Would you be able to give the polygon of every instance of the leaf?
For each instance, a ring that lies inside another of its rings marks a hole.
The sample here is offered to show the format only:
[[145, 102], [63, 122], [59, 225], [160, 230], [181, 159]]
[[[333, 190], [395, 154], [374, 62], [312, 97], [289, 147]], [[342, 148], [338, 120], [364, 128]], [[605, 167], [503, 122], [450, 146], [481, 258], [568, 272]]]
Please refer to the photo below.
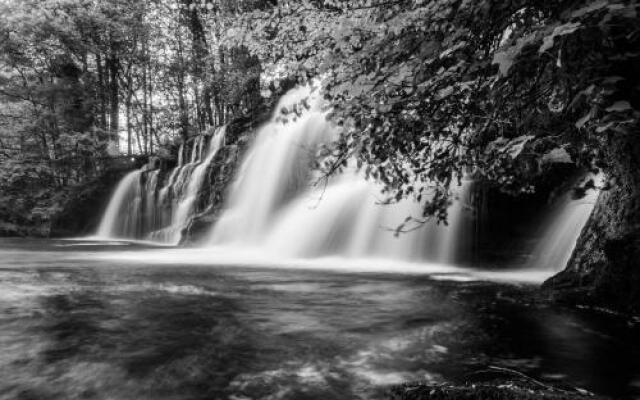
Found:
[[594, 11], [601, 9], [605, 7], [609, 4], [609, 0], [599, 0], [590, 4], [575, 11], [571, 15], [571, 19], [580, 18]]
[[382, 113], [387, 113], [391, 111], [392, 109], [392, 105], [390, 104], [380, 104], [379, 106], [378, 104], [377, 110]]
[[466, 45], [467, 45], [466, 41], [461, 41], [452, 47], [442, 52], [439, 56], [440, 59], [446, 58], [452, 54], [456, 51], [462, 48]]
[[609, 122], [609, 123], [597, 127], [596, 129], [596, 133], [600, 134], [606, 131], [615, 125], [613, 122]]
[[603, 81], [604, 84], [615, 84], [625, 79], [626, 78], [624, 78], [620, 76], [610, 76], [606, 78]]
[[542, 160], [542, 164], [565, 163], [574, 163], [571, 157], [568, 153], [564, 148], [559, 147], [554, 149], [543, 155]]
[[522, 135], [508, 141], [504, 138], [500, 138], [494, 141], [488, 146], [488, 150], [500, 152], [504, 153], [504, 152], [508, 153], [510, 157], [514, 159], [518, 157], [523, 150], [526, 144], [536, 136], [530, 135]]
[[609, 107], [605, 109], [605, 111], [610, 112], [621, 112], [633, 109], [628, 101], [618, 101]]
[[523, 48], [530, 43], [535, 39], [535, 35], [531, 34], [523, 38], [518, 38], [514, 46], [506, 47], [500, 51], [495, 53], [491, 64], [499, 64], [499, 71], [500, 75], [506, 77], [515, 60], [518, 56]]
[[551, 34], [547, 36], [543, 39], [543, 43], [538, 51], [540, 54], [546, 52], [554, 46], [554, 41], [556, 37], [564, 36], [573, 33], [580, 28], [582, 24], [578, 22], [574, 23], [567, 23], [556, 27]]
[[579, 129], [583, 128], [586, 123], [590, 120], [592, 115], [591, 112], [589, 112], [575, 123], [575, 127], [578, 129]]
[[436, 97], [437, 100], [441, 100], [449, 96], [453, 93], [454, 89], [453, 86], [449, 86], [445, 88], [438, 91]]
[[508, 152], [511, 157], [514, 158], [518, 157], [523, 150], [525, 146], [530, 140], [535, 137], [531, 135], [524, 135], [516, 138], [510, 141], [508, 146], [509, 148]]

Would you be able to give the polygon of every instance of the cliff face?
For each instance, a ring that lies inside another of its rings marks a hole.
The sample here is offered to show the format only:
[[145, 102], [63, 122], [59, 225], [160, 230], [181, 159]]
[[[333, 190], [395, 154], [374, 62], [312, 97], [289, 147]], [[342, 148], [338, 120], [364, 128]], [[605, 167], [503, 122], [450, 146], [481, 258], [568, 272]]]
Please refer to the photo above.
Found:
[[181, 244], [193, 244], [205, 239], [207, 234], [221, 213], [229, 188], [237, 174], [237, 171], [252, 140], [259, 122], [248, 120], [237, 120], [230, 123], [227, 129], [227, 144], [220, 149], [212, 161], [207, 173], [206, 184], [204, 184], [198, 196], [196, 207], [197, 212], [183, 232]]
[[224, 204], [225, 195], [235, 175], [235, 172], [240, 163], [241, 148], [237, 145], [229, 145], [222, 148], [215, 157], [207, 174], [207, 181], [209, 184], [204, 186], [203, 190], [199, 195], [197, 208], [199, 211], [192, 219], [183, 232], [181, 244], [190, 244], [195, 243], [205, 238], [207, 233], [213, 225], [218, 217]]
[[636, 314], [640, 313], [640, 141], [627, 135], [617, 135], [608, 138], [608, 153], [609, 164], [606, 171], [610, 181], [610, 187], [605, 187], [600, 196], [590, 219], [582, 233], [566, 269], [546, 282], [543, 286], [546, 294], [553, 299], [568, 302], [610, 308], [624, 312]]

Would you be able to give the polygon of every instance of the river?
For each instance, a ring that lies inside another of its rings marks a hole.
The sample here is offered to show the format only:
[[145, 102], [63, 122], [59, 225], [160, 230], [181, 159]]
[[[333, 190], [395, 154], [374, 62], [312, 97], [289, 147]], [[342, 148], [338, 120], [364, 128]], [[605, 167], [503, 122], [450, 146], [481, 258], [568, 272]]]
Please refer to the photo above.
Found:
[[[399, 273], [333, 268], [325, 269], [195, 263], [170, 258], [158, 263], [148, 254], [169, 254], [175, 250], [131, 244], [52, 240], [1, 239], [0, 248], [0, 398], [5, 399], [359, 399], [382, 399], [388, 386], [406, 381], [453, 382], [473, 381], [491, 366], [507, 368], [548, 382], [587, 389], [596, 393], [630, 398], [640, 396], [640, 321], [629, 321], [610, 313], [536, 305], [532, 298], [533, 284], [490, 283], [481, 279], [453, 279], [417, 271]], [[137, 254], [141, 257], [126, 257], [122, 254]]]

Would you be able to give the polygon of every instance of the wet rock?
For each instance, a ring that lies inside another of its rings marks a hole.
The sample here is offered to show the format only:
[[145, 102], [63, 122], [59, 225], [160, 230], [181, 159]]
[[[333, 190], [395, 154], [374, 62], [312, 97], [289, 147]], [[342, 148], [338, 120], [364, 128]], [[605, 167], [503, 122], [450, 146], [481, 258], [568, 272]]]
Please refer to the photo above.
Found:
[[539, 400], [584, 400], [588, 399], [597, 400], [601, 398], [581, 389], [561, 389], [544, 384], [525, 380], [496, 380], [491, 382], [461, 385], [433, 385], [407, 384], [392, 388], [387, 396], [391, 400]]
[[577, 242], [576, 247], [566, 269], [543, 284], [544, 295], [554, 301], [611, 309], [624, 313], [636, 315], [640, 314], [640, 176], [640, 140], [630, 136], [610, 137], [608, 149], [609, 164], [605, 170], [609, 180], [599, 197], [590, 219]]
[[213, 159], [207, 172], [206, 184], [203, 184], [196, 205], [196, 214], [183, 232], [181, 244], [192, 244], [204, 239], [222, 211], [226, 196], [251, 141], [260, 125], [268, 119], [268, 115], [264, 114], [253, 118], [246, 117], [234, 119], [227, 127], [226, 145], [221, 148]]

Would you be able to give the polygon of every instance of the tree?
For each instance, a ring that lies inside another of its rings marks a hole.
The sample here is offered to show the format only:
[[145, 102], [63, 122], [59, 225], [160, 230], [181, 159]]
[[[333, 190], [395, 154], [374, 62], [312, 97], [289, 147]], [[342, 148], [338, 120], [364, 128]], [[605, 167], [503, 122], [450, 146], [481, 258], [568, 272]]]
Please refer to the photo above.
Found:
[[[528, 1], [500, 2], [484, 1], [442, 1], [364, 1], [284, 2], [269, 10], [246, 13], [239, 21], [230, 21], [228, 40], [250, 42], [250, 48], [278, 69], [293, 73], [303, 80], [322, 75], [325, 92], [332, 109], [331, 119], [344, 126], [344, 133], [324, 163], [325, 172], [339, 171], [346, 158], [357, 157], [371, 176], [385, 184], [392, 197], [420, 196], [426, 191], [432, 192], [424, 214], [429, 215], [446, 205], [445, 197], [451, 181], [471, 169], [511, 191], [532, 190], [518, 165], [524, 148], [534, 149], [539, 163], [547, 152], [562, 147], [577, 163], [591, 167], [599, 160], [594, 151], [598, 146], [591, 134], [576, 142], [576, 134], [587, 123], [602, 131], [618, 111], [632, 112], [628, 99], [626, 109], [610, 108], [620, 94], [607, 80], [609, 73], [629, 73], [635, 54], [622, 55], [635, 43], [623, 43], [626, 37], [635, 37], [636, 6], [614, 1], [592, 2], [588, 4], [572, 1], [543, 4]], [[589, 111], [587, 120], [581, 120], [584, 104], [598, 98], [603, 102], [598, 110]], [[594, 69], [582, 69], [584, 50], [595, 60]], [[253, 21], [253, 28], [246, 29], [248, 21]], [[602, 86], [595, 88], [597, 78]]]
[[[640, 90], [637, 71], [640, 66], [638, 4], [620, 0], [565, 0], [556, 2], [472, 0], [401, 0], [309, 1], [283, 1], [269, 8], [250, 11], [225, 19], [228, 43], [241, 42], [259, 57], [272, 76], [294, 76], [302, 82], [319, 76], [330, 108], [330, 119], [344, 128], [338, 140], [326, 149], [320, 167], [328, 176], [340, 171], [354, 158], [368, 177], [382, 183], [391, 201], [412, 196], [423, 203], [423, 218], [445, 219], [452, 185], [464, 175], [472, 173], [479, 180], [514, 194], [535, 190], [532, 184], [555, 159], [592, 171], [602, 170], [609, 179], [590, 227], [580, 242], [568, 269], [588, 277], [598, 288], [601, 276], [630, 276], [627, 260], [622, 275], [606, 246], [622, 240], [640, 249], [640, 179], [637, 172], [640, 149], [635, 133], [639, 130]], [[596, 241], [598, 229], [605, 234]], [[606, 272], [593, 274], [594, 267]], [[640, 283], [635, 277], [631, 286]]]

